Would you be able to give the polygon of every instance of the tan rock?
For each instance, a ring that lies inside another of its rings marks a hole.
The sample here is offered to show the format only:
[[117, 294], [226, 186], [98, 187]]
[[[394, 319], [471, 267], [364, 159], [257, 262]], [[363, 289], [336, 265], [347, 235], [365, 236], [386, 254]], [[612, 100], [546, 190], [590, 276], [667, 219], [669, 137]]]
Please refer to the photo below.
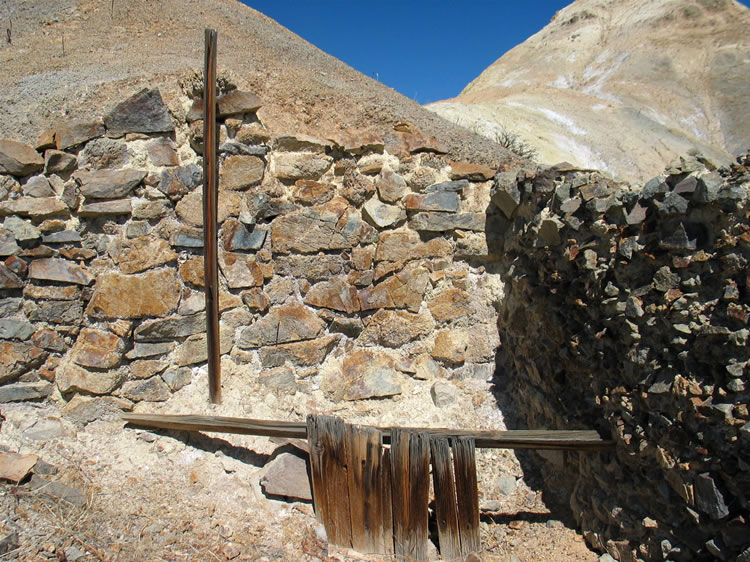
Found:
[[451, 180], [466, 179], [477, 182], [480, 181], [485, 181], [493, 179], [495, 173], [493, 169], [485, 165], [479, 164], [475, 164], [468, 162], [450, 162], [451, 169], [450, 176]]
[[293, 135], [282, 135], [273, 140], [272, 146], [273, 150], [281, 152], [297, 152], [314, 153], [320, 155], [324, 154], [332, 146], [329, 142], [309, 135], [301, 134]]
[[[207, 338], [205, 333], [191, 336], [176, 348], [174, 355], [174, 361], [178, 366], [182, 366], [205, 362], [208, 356], [207, 347]], [[219, 342], [220, 354], [226, 354], [230, 352], [232, 347], [234, 331], [230, 326], [221, 326], [219, 332]]]
[[384, 261], [397, 262], [414, 259], [448, 256], [452, 253], [451, 243], [443, 238], [437, 237], [423, 243], [418, 233], [408, 230], [401, 231], [380, 233], [375, 256], [375, 261]]
[[471, 296], [468, 292], [455, 288], [451, 288], [441, 293], [428, 303], [431, 312], [436, 321], [441, 322], [446, 322], [470, 315], [472, 313]]
[[389, 203], [393, 203], [402, 200], [400, 199], [410, 191], [404, 179], [389, 168], [384, 168], [381, 172], [375, 183], [379, 196], [381, 200]]
[[99, 201], [91, 203], [87, 202], [83, 202], [78, 209], [78, 213], [79, 217], [93, 217], [108, 216], [127, 215], [132, 212], [131, 199], [120, 199], [116, 200]]
[[129, 367], [131, 379], [146, 379], [164, 371], [169, 366], [169, 362], [157, 360], [139, 360], [131, 363]]
[[48, 354], [42, 349], [33, 345], [23, 343], [0, 341], [0, 384], [14, 380], [29, 370], [42, 364]]
[[110, 249], [109, 253], [113, 260], [124, 274], [137, 273], [176, 260], [177, 255], [166, 240], [150, 236], [144, 236], [132, 239], [123, 239], [116, 241]]
[[400, 394], [401, 390], [396, 362], [393, 357], [388, 354], [371, 350], [357, 349], [346, 355], [339, 367], [333, 366], [325, 370], [321, 384], [321, 388], [332, 395], [333, 400], [359, 400], [373, 398], [383, 398]]
[[434, 329], [435, 323], [429, 313], [416, 314], [398, 310], [378, 310], [370, 319], [369, 323], [358, 339], [358, 343], [396, 348], [404, 345], [414, 340], [427, 335]]
[[259, 351], [260, 360], [263, 367], [268, 368], [282, 366], [287, 362], [299, 366], [314, 366], [322, 364], [327, 356], [340, 339], [339, 335], [330, 335], [315, 339], [272, 346], [262, 347]]
[[176, 272], [168, 269], [160, 269], [136, 275], [124, 275], [117, 273], [104, 273], [97, 278], [94, 294], [87, 308], [87, 314], [97, 318], [123, 318], [162, 317], [167, 315], [176, 309], [180, 296], [180, 284]]
[[231, 155], [225, 159], [220, 170], [220, 184], [223, 189], [239, 191], [246, 189], [261, 182], [263, 178], [265, 168], [265, 164], [263, 160], [257, 156], [243, 155]]
[[84, 328], [81, 332], [71, 352], [71, 358], [74, 363], [86, 367], [93, 367], [99, 369], [107, 369], [115, 367], [120, 363], [124, 346], [124, 341], [113, 333], [89, 328]]
[[229, 287], [233, 289], [262, 286], [264, 281], [263, 269], [256, 261], [254, 255], [221, 251], [219, 253], [219, 265]]
[[0, 480], [6, 480], [14, 483], [18, 483], [24, 479], [32, 470], [39, 458], [37, 455], [29, 454], [24, 455], [12, 452], [0, 451]]
[[374, 254], [374, 248], [371, 246], [360, 247], [352, 248], [351, 260], [354, 267], [361, 271], [370, 269], [372, 266]]
[[15, 215], [26, 216], [35, 219], [41, 220], [53, 217], [70, 217], [70, 211], [66, 205], [61, 201], [55, 198], [37, 197], [22, 197], [17, 199], [6, 201], [0, 203], [0, 216], [11, 215]]
[[76, 284], [85, 286], [91, 284], [94, 280], [94, 276], [89, 273], [86, 269], [73, 262], [57, 258], [48, 258], [46, 259], [39, 259], [32, 261], [29, 271], [29, 278], [34, 279]]
[[0, 173], [6, 173], [16, 176], [27, 176], [43, 168], [44, 164], [44, 160], [40, 154], [32, 147], [16, 141], [4, 139], [0, 139]]
[[241, 293], [242, 302], [252, 311], [263, 312], [268, 309], [270, 302], [269, 298], [263, 290], [259, 288], [253, 288]]
[[336, 189], [335, 185], [329, 183], [325, 183], [309, 180], [298, 180], [295, 182], [294, 199], [299, 203], [306, 206], [321, 205], [331, 200], [336, 193]]
[[180, 275], [184, 282], [200, 287], [205, 287], [205, 273], [204, 256], [195, 256], [190, 258], [180, 265], [179, 269]]
[[319, 154], [308, 153], [282, 152], [275, 155], [273, 162], [274, 175], [278, 178], [284, 180], [293, 180], [304, 179], [317, 180], [330, 168], [333, 161], [331, 157]]
[[455, 364], [464, 362], [466, 358], [466, 350], [470, 343], [470, 340], [467, 333], [462, 330], [442, 330], [436, 334], [432, 354], [433, 358]]
[[80, 392], [97, 395], [108, 394], [118, 387], [123, 378], [122, 373], [117, 370], [113, 370], [98, 372], [89, 371], [73, 364], [68, 364], [57, 371], [55, 382], [56, 382], [61, 393], [66, 394], [73, 392]]
[[429, 272], [424, 266], [414, 263], [410, 263], [401, 271], [373, 287], [360, 290], [358, 294], [362, 311], [380, 308], [406, 308], [413, 312], [418, 312], [430, 278]]
[[285, 305], [272, 307], [269, 312], [242, 332], [237, 345], [243, 348], [250, 348], [313, 339], [319, 336], [323, 331], [325, 324], [312, 310], [298, 303], [293, 303]]
[[82, 143], [94, 138], [104, 135], [105, 131], [103, 123], [72, 120], [56, 124], [54, 137], [57, 150], [63, 150]]
[[43, 300], [75, 300], [80, 297], [81, 291], [80, 287], [75, 285], [55, 286], [43, 286], [28, 284], [24, 287], [23, 294], [26, 299]]
[[[202, 189], [199, 188], [194, 190], [183, 197], [176, 205], [176, 212], [178, 217], [191, 226], [197, 227], [203, 225]], [[220, 190], [217, 206], [217, 219], [219, 223], [224, 222], [230, 216], [238, 217], [241, 204], [242, 197], [238, 192]]]
[[329, 281], [323, 281], [312, 286], [307, 293], [304, 300], [305, 303], [313, 306], [346, 312], [350, 314], [360, 310], [360, 306], [356, 288], [348, 284], [345, 279], [340, 277]]

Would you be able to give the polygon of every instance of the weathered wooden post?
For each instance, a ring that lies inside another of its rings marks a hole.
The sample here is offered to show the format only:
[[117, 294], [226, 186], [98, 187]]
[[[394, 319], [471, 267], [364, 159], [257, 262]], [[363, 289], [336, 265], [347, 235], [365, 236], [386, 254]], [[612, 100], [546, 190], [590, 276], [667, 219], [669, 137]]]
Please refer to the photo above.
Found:
[[217, 256], [218, 236], [217, 213], [218, 185], [218, 165], [217, 161], [218, 141], [216, 122], [216, 62], [217, 34], [216, 30], [206, 29], [205, 35], [203, 139], [203, 198], [204, 260], [206, 319], [209, 392], [211, 403], [221, 403], [221, 384], [218, 297], [218, 267]]

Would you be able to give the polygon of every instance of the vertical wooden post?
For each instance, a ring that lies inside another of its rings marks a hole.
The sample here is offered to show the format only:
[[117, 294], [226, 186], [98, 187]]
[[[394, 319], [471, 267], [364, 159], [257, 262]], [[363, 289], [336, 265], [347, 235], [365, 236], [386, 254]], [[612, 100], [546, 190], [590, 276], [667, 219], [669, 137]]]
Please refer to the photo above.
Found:
[[214, 403], [221, 403], [221, 385], [218, 298], [218, 267], [217, 256], [218, 236], [217, 213], [218, 185], [218, 165], [217, 161], [218, 139], [216, 124], [216, 62], [217, 30], [205, 29], [205, 35], [203, 141], [203, 207], [205, 298], [209, 389], [210, 401]]
[[448, 438], [432, 436], [430, 441], [433, 471], [433, 478], [440, 552], [443, 559], [454, 559], [462, 556], [456, 497], [456, 487], [454, 475], [454, 470]]
[[481, 548], [479, 529], [479, 515], [478, 492], [475, 453], [475, 443], [472, 438], [462, 437], [451, 438], [451, 443], [453, 455], [456, 490], [458, 519], [460, 534], [462, 554], [466, 555], [472, 552], [478, 552]]

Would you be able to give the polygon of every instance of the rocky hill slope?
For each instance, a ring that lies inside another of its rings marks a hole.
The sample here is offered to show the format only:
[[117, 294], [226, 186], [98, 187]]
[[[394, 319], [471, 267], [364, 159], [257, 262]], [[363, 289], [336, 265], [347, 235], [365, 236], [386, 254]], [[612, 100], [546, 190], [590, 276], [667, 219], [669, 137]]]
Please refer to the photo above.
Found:
[[733, 0], [615, 0], [578, 0], [556, 14], [548, 26], [494, 62], [456, 98], [427, 106], [448, 119], [493, 137], [499, 123], [513, 131], [538, 150], [540, 161], [550, 164], [565, 161], [584, 167], [600, 169], [630, 181], [646, 181], [658, 173], [677, 156], [696, 149], [721, 164], [750, 147], [750, 37], [747, 32], [750, 21], [750, 10]]

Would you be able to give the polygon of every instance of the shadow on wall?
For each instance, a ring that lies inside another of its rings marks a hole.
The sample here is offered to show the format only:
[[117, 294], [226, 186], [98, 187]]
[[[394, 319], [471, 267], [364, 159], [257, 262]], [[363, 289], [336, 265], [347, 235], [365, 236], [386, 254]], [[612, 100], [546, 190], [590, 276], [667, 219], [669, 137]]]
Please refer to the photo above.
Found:
[[495, 396], [502, 411], [519, 417], [507, 419], [508, 427], [562, 429], [593, 428], [617, 441], [616, 454], [563, 453], [519, 455], [524, 471], [533, 475], [540, 471], [546, 500], [557, 506], [567, 505], [591, 546], [620, 560], [750, 559], [750, 537], [747, 533], [750, 455], [747, 394], [748, 334], [747, 274], [750, 257], [747, 217], [750, 157], [744, 156], [735, 166], [718, 169], [700, 157], [686, 158], [635, 191], [600, 175], [559, 166], [544, 170], [524, 170], [498, 174], [488, 215], [501, 211], [487, 235], [490, 252], [502, 257], [498, 265], [506, 290], [497, 318], [502, 345], [496, 357]]

